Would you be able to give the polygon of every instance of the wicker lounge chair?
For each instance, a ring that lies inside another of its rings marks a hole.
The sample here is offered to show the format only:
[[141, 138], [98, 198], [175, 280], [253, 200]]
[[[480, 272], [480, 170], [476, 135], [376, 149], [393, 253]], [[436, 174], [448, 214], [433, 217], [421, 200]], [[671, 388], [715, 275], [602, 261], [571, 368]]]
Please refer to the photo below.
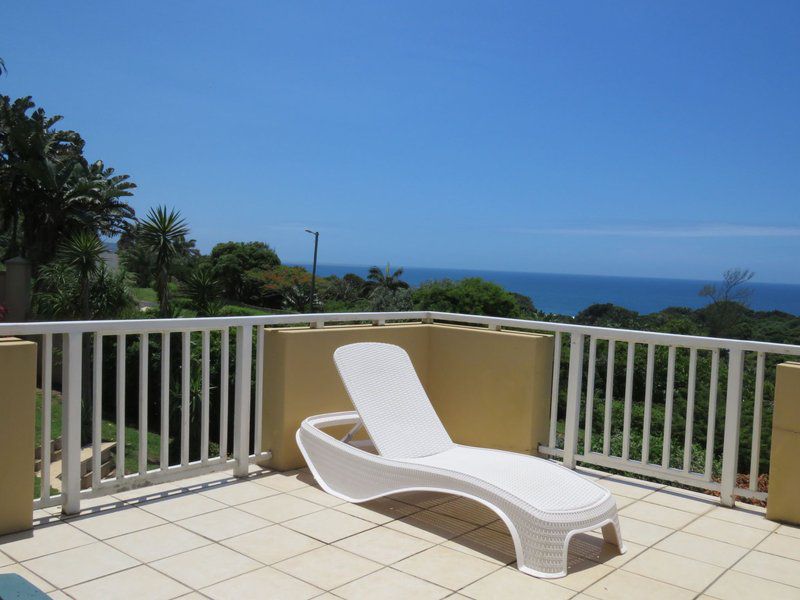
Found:
[[[332, 413], [310, 417], [303, 421], [296, 435], [298, 445], [314, 476], [324, 490], [347, 501], [362, 502], [391, 494], [421, 490], [450, 493], [475, 500], [496, 512], [508, 528], [513, 539], [519, 571], [535, 576], [551, 578], [566, 576], [568, 545], [572, 535], [601, 527], [605, 541], [616, 545], [621, 553], [625, 551], [620, 533], [616, 504], [610, 492], [574, 472], [551, 461], [517, 453], [458, 445], [452, 441], [435, 412], [405, 351], [397, 346], [379, 343], [357, 343], [338, 348], [334, 354], [335, 363], [357, 412]], [[322, 428], [353, 424], [349, 433], [341, 441], [325, 433]], [[363, 425], [370, 439], [357, 441], [352, 438]]]

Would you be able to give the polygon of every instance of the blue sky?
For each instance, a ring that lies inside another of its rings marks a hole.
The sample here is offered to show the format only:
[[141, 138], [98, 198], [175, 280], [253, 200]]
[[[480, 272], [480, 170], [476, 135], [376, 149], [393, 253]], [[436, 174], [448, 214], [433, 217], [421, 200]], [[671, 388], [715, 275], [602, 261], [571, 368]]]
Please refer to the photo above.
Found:
[[226, 240], [264, 240], [275, 247], [285, 261], [309, 262], [312, 240], [302, 229], [319, 228], [321, 263], [381, 264], [619, 275], [709, 278], [734, 265], [755, 269], [758, 281], [800, 282], [800, 2], [676, 2], [218, 2], [14, 2], [4, 7], [0, 51], [9, 71], [0, 81], [0, 94], [27, 95], [87, 139], [87, 154], [131, 175], [139, 187], [133, 203], [139, 215], [155, 204], [175, 205], [187, 217], [201, 249]]

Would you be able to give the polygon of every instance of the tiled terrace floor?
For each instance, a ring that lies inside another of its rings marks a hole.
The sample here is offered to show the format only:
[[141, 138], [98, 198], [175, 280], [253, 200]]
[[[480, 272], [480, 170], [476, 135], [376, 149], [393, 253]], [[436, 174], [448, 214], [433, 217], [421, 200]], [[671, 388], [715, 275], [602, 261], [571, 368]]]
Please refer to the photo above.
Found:
[[616, 494], [628, 553], [620, 557], [597, 533], [579, 535], [571, 544], [570, 574], [563, 579], [541, 580], [516, 572], [511, 537], [494, 514], [472, 502], [436, 494], [409, 494], [362, 505], [346, 504], [320, 491], [306, 471], [282, 474], [258, 471], [246, 480], [235, 480], [222, 473], [97, 499], [81, 515], [63, 520], [43, 510], [36, 513], [38, 525], [33, 532], [0, 538], [0, 572], [19, 572], [56, 598], [98, 599], [131, 598], [298, 599], [315, 598], [375, 599], [382, 598], [598, 598], [800, 598], [800, 529], [767, 522], [759, 509], [723, 509], [710, 497], [624, 478], [585, 473]]

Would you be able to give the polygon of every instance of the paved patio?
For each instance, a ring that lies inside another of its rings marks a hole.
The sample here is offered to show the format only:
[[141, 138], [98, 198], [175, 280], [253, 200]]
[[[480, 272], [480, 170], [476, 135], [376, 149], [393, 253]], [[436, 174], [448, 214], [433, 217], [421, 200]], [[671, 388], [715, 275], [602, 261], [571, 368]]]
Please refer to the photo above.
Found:
[[57, 511], [37, 511], [34, 532], [0, 537], [0, 572], [18, 572], [56, 599], [173, 598], [243, 599], [250, 598], [306, 599], [311, 598], [473, 598], [607, 599], [626, 598], [800, 598], [800, 529], [765, 521], [762, 509], [744, 507], [734, 510], [721, 508], [713, 497], [654, 484], [582, 470], [616, 494], [628, 553], [619, 557], [597, 532], [580, 535], [572, 542], [568, 577], [546, 581], [520, 574], [513, 567], [513, 546], [506, 528], [489, 510], [469, 501], [439, 494], [408, 494], [359, 505], [344, 503], [318, 489], [307, 471], [280, 473], [255, 470], [247, 480], [236, 480], [225, 472], [87, 501], [83, 514], [62, 520]]

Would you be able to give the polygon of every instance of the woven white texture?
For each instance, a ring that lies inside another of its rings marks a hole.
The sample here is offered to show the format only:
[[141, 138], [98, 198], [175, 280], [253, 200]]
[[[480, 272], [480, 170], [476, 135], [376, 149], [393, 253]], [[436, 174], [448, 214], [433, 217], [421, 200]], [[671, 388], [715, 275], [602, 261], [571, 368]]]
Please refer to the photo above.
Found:
[[[505, 516], [516, 538], [517, 567], [524, 572], [539, 576], [557, 577], [567, 575], [567, 543], [573, 533], [603, 526], [604, 537], [613, 528], [617, 534], [606, 539], [621, 541], [615, 501], [609, 492], [571, 472], [573, 479], [584, 481], [591, 489], [591, 496], [601, 498], [595, 504], [571, 510], [545, 508], [536, 505], [540, 497], [523, 498], [477, 476], [426, 464], [422, 461], [405, 459], [392, 460], [357, 449], [331, 437], [309, 423], [308, 419], [302, 423], [297, 435], [298, 444], [319, 482], [326, 491], [350, 501], [360, 502], [410, 489], [447, 491], [480, 499]], [[564, 493], [564, 506], [575, 505], [577, 500]], [[565, 488], [573, 493], [584, 487], [573, 482]], [[501, 451], [474, 449], [489, 454], [508, 454]], [[550, 492], [555, 499], [560, 492], [557, 488]], [[554, 500], [545, 500], [552, 507]]]
[[552, 512], [575, 511], [596, 505], [609, 495], [606, 490], [556, 463], [531, 456], [495, 450], [462, 446], [456, 447], [436, 455], [408, 461], [450, 471], [483, 480], [543, 511]]
[[334, 354], [334, 361], [354, 406], [363, 420], [366, 429], [380, 455], [389, 458], [407, 458], [422, 457], [440, 453], [453, 447], [453, 443], [435, 412], [406, 352], [398, 346], [380, 343], [357, 343], [339, 347]]

